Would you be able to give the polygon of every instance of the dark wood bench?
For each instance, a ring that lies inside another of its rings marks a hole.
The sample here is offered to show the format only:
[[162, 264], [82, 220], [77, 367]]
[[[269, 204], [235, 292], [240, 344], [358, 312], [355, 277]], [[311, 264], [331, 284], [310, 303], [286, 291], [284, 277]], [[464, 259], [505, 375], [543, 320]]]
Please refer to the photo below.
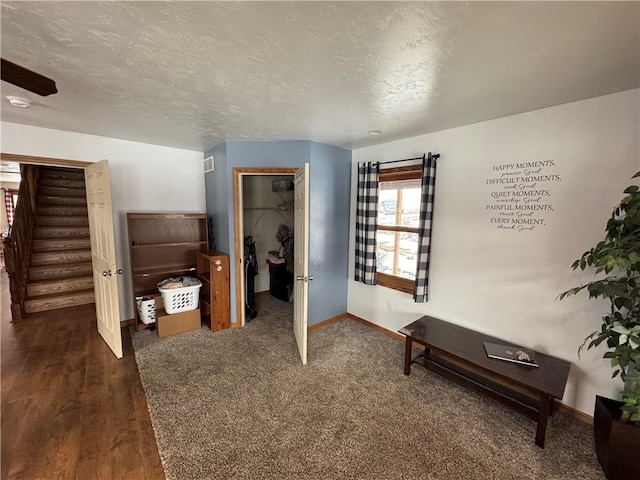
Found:
[[[399, 330], [400, 334], [406, 335], [404, 373], [409, 376], [412, 363], [417, 363], [467, 388], [494, 400], [537, 422], [535, 445], [544, 448], [546, 428], [549, 415], [553, 412], [555, 399], [562, 399], [570, 367], [570, 362], [536, 352], [535, 358], [540, 368], [526, 366], [487, 357], [483, 343], [488, 342], [512, 346], [516, 346], [511, 343], [427, 316], [425, 316]], [[412, 351], [414, 342], [425, 347], [423, 352], [412, 359]]]

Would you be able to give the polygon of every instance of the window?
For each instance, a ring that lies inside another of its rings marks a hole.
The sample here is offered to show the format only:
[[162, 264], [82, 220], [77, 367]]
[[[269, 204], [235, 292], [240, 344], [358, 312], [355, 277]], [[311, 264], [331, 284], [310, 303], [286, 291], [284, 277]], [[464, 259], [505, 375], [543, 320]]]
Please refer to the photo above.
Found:
[[417, 262], [418, 236], [421, 190], [421, 165], [404, 167], [381, 170], [379, 174], [379, 191], [376, 257], [377, 279], [377, 284], [409, 293], [413, 293]]
[[6, 213], [6, 217], [7, 225], [2, 227], [2, 232], [0, 232], [2, 236], [8, 235], [9, 230], [12, 225], [15, 218], [15, 213], [18, 200], [18, 189], [11, 189], [3, 188], [4, 200], [4, 207], [0, 207], [5, 209]]

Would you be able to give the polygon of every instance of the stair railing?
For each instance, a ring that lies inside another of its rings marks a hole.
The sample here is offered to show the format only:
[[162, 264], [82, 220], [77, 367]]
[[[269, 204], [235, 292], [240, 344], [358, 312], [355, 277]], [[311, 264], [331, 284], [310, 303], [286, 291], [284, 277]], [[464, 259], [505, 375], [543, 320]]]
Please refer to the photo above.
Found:
[[9, 278], [11, 304], [12, 322], [24, 318], [25, 310], [24, 305], [27, 294], [27, 287], [34, 229], [37, 200], [37, 195], [40, 167], [36, 165], [21, 164], [21, 180], [13, 223], [11, 227], [9, 236], [3, 239], [3, 250], [5, 258], [5, 265]]

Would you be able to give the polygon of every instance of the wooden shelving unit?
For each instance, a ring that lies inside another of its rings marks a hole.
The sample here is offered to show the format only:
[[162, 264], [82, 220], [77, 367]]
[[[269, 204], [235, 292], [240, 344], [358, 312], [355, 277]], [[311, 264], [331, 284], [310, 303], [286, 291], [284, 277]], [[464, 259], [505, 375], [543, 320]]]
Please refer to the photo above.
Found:
[[[207, 250], [208, 243], [207, 234], [207, 220], [205, 214], [178, 213], [127, 213], [127, 220], [130, 250], [130, 256], [134, 306], [136, 297], [145, 296], [159, 296], [156, 284], [170, 276], [196, 276], [196, 258], [198, 253]], [[139, 330], [147, 327], [140, 318], [135, 310], [136, 326]]]
[[229, 281], [230, 277], [229, 262], [229, 258], [227, 254], [215, 251], [209, 251], [205, 252], [198, 252], [197, 257], [197, 270], [198, 278], [202, 281], [203, 285], [201, 289], [200, 307], [202, 316], [202, 322], [206, 324], [212, 331], [219, 331], [230, 327], [230, 290]]

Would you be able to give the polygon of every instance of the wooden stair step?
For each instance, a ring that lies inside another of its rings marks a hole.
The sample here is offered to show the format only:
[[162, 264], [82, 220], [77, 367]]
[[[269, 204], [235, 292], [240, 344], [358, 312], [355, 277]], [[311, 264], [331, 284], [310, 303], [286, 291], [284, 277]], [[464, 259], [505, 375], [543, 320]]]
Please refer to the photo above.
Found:
[[90, 249], [90, 239], [87, 237], [80, 237], [82, 238], [44, 239], [34, 239], [32, 245], [34, 253], [39, 252], [67, 250], [79, 250]]
[[71, 169], [43, 167], [40, 171], [34, 233], [26, 299], [24, 305], [25, 313], [34, 313], [96, 302], [94, 293], [84, 172], [80, 169]]
[[89, 226], [77, 226], [59, 227], [39, 226], [34, 228], [34, 239], [57, 238], [68, 238], [89, 237]]
[[86, 206], [64, 206], [38, 205], [36, 209], [36, 214], [39, 216], [88, 216], [88, 210]]
[[43, 280], [29, 283], [27, 286], [27, 294], [28, 298], [44, 295], [81, 290], [93, 289], [93, 277], [90, 275], [84, 275], [82, 276], [72, 277], [56, 280]]
[[84, 187], [76, 188], [63, 187], [51, 186], [44, 186], [40, 185], [38, 189], [38, 194], [43, 196], [66, 197], [79, 197], [86, 198], [86, 191]]
[[77, 180], [82, 179], [84, 182], [84, 169], [80, 168], [76, 169], [55, 167], [57, 168], [43, 167], [40, 171], [40, 179], [46, 178], [49, 179], [53, 178], [60, 179], [69, 179]]
[[82, 197], [64, 197], [44, 195], [38, 195], [38, 205], [43, 205], [76, 206], [86, 206], [86, 198]]
[[31, 267], [29, 270], [29, 278], [31, 282], [48, 279], [65, 279], [70, 277], [74, 277], [82, 275], [92, 275], [92, 262], [82, 262], [80, 263], [70, 263], [55, 265], [51, 265]]
[[91, 262], [91, 250], [84, 249], [82, 250], [70, 250], [52, 251], [36, 252], [32, 253], [31, 260], [32, 266], [53, 265], [68, 263]]
[[26, 313], [33, 313], [67, 307], [87, 304], [95, 302], [95, 295], [93, 289], [88, 290], [82, 290], [64, 294], [56, 294], [46, 295], [26, 300], [24, 304]]
[[44, 216], [36, 216], [35, 223], [36, 226], [88, 226], [88, 216], [60, 216], [46, 215]]
[[44, 186], [53, 187], [83, 188], [81, 189], [85, 189], [85, 184], [84, 179], [63, 178], [57, 177], [43, 178], [41, 177], [39, 181], [40, 189]]

